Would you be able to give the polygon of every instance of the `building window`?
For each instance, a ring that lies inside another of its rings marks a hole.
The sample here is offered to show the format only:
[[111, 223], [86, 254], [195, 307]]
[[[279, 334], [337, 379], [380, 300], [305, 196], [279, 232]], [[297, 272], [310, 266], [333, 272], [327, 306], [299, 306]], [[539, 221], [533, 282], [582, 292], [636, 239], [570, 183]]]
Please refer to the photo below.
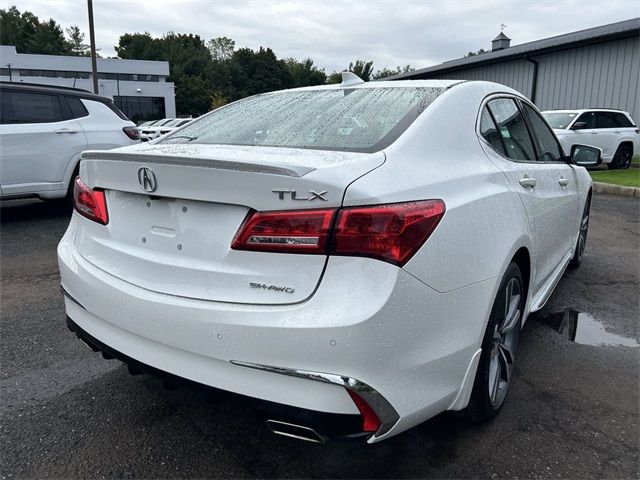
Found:
[[164, 97], [121, 96], [114, 96], [114, 101], [117, 107], [124, 112], [127, 117], [137, 124], [142, 121], [155, 120], [165, 118], [165, 106]]
[[[15, 69], [12, 71], [19, 73], [21, 77], [36, 77], [55, 78], [86, 79], [90, 79], [90, 72], [70, 71], [45, 70], [29, 69]], [[157, 75], [129, 74], [119, 73], [114, 73], [98, 72], [98, 79], [103, 80], [108, 80], [154, 82], [159, 82], [161, 78]], [[9, 69], [2, 69], [1, 75], [5, 76], [9, 76]]]
[[16, 70], [20, 75], [22, 77], [34, 77], [57, 78], [64, 78], [89, 79], [89, 72], [65, 71], [48, 70], [26, 69], [18, 69]]

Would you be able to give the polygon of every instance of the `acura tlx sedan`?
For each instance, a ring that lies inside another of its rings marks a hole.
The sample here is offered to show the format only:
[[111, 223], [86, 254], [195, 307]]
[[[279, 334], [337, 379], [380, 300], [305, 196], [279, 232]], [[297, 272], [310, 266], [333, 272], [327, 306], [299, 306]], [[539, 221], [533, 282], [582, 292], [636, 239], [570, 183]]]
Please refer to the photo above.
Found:
[[490, 420], [501, 409], [513, 378], [519, 333], [528, 314], [542, 308], [567, 267], [576, 267], [582, 262], [588, 226], [592, 181], [583, 166], [599, 164], [601, 153], [597, 148], [575, 145], [569, 158], [535, 107], [518, 92], [494, 83], [453, 81], [395, 81], [366, 83], [346, 72], [341, 84], [265, 93], [224, 106], [155, 141], [114, 150], [84, 152], [75, 188], [75, 213], [58, 249], [68, 327], [94, 350], [126, 362], [132, 372], [150, 372], [168, 382], [184, 381], [231, 392], [258, 405], [273, 432], [316, 442], [332, 438], [360, 437], [372, 444], [397, 434], [441, 412], [465, 410], [472, 421]]

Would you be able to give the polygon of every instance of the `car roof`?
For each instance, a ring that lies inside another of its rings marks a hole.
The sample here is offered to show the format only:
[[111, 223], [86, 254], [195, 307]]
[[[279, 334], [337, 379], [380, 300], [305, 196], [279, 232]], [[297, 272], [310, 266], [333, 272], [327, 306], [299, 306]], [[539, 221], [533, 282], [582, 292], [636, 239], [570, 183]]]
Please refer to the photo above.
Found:
[[625, 111], [619, 109], [605, 108], [599, 108], [595, 108], [581, 109], [562, 109], [546, 110], [541, 113], [581, 113], [597, 111], [610, 112], [622, 113], [628, 115], [629, 113]]
[[48, 93], [54, 93], [94, 100], [102, 102], [113, 102], [111, 98], [104, 96], [95, 94], [89, 91], [82, 89], [69, 87], [48, 85], [24, 82], [16, 82], [0, 81], [0, 89], [10, 89], [33, 92]]
[[267, 94], [272, 93], [277, 93], [285, 91], [306, 91], [325, 90], [348, 89], [359, 89], [392, 88], [422, 87], [427, 88], [431, 87], [436, 88], [449, 88], [460, 83], [467, 82], [464, 80], [397, 80], [395, 81], [373, 81], [347, 86], [341, 86], [341, 84], [330, 84], [310, 86], [279, 90], [272, 92], [267, 92]]

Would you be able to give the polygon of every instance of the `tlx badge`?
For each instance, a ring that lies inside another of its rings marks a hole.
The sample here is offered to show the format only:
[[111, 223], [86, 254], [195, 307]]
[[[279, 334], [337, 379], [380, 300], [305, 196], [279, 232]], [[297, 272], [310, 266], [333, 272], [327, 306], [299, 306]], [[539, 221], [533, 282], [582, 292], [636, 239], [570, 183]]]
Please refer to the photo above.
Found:
[[286, 196], [290, 196], [291, 200], [300, 201], [311, 201], [317, 199], [324, 201], [328, 201], [326, 197], [327, 191], [323, 191], [319, 192], [311, 190], [308, 192], [310, 196], [306, 197], [301, 197], [297, 196], [296, 190], [284, 189], [277, 189], [272, 191], [272, 192], [277, 194], [280, 200], [284, 200]]

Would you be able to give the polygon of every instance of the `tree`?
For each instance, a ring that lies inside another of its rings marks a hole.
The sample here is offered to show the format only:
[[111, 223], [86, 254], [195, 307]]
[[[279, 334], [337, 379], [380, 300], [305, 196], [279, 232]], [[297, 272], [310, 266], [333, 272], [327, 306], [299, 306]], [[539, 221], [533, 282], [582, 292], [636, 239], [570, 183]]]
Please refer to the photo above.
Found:
[[287, 58], [285, 62], [293, 81], [293, 87], [299, 87], [319, 85], [324, 84], [327, 79], [325, 72], [313, 65], [313, 61], [309, 58], [299, 61], [294, 58]]
[[174, 82], [176, 89], [176, 107], [178, 115], [200, 115], [209, 111], [214, 90], [210, 75], [213, 62], [209, 51], [204, 42], [198, 35], [188, 34], [178, 34], [170, 32], [161, 38], [156, 38], [146, 33], [123, 34], [119, 39], [119, 44], [115, 48], [119, 58], [147, 60], [163, 60], [169, 62], [170, 70], [168, 81]]
[[372, 75], [373, 80], [378, 80], [395, 75], [402, 73], [410, 72], [416, 69], [410, 66], [409, 64], [404, 67], [397, 66], [395, 70], [386, 67], [380, 70], [376, 71], [376, 73]]
[[[354, 62], [350, 62], [348, 70], [349, 71], [355, 74], [365, 82], [370, 80], [372, 75], [373, 69], [373, 61], [366, 62], [361, 60], [357, 60]], [[333, 71], [327, 78], [326, 83], [331, 84], [337, 83], [341, 83], [342, 78], [341, 72], [337, 72]]]
[[234, 53], [235, 47], [235, 41], [227, 37], [219, 37], [209, 40], [206, 45], [210, 52], [211, 56], [214, 61], [222, 62], [230, 59]]
[[470, 51], [464, 56], [467, 57], [479, 55], [486, 53], [489, 53], [483, 48], [480, 49], [476, 51]]
[[229, 102], [228, 98], [224, 96], [221, 92], [215, 92], [211, 95], [210, 100], [211, 100], [210, 107], [211, 111], [221, 107], [225, 105]]
[[85, 35], [79, 28], [77, 25], [71, 25], [70, 27], [65, 29], [66, 33], [69, 38], [68, 43], [70, 47], [72, 55], [81, 56], [91, 56], [90, 45], [84, 43]]
[[22, 14], [14, 5], [7, 10], [0, 8], [0, 45], [14, 45], [19, 53], [66, 55], [72, 54], [70, 46], [64, 37], [62, 28], [52, 19], [45, 21], [40, 21], [33, 13], [26, 11]]
[[366, 62], [361, 60], [357, 60], [353, 63], [350, 63], [349, 67], [349, 71], [355, 74], [359, 77], [366, 82], [370, 80], [373, 70], [373, 61]]
[[153, 38], [149, 32], [143, 33], [135, 33], [131, 34], [127, 33], [123, 34], [119, 39], [118, 45], [114, 47], [119, 58], [126, 59], [153, 60], [165, 60], [162, 50], [161, 39]]
[[259, 51], [254, 51], [248, 48], [243, 48], [235, 51], [230, 61], [230, 80], [233, 86], [233, 98], [235, 99], [266, 92], [293, 87], [293, 78], [284, 60], [278, 60], [274, 52], [269, 48], [260, 47]]

